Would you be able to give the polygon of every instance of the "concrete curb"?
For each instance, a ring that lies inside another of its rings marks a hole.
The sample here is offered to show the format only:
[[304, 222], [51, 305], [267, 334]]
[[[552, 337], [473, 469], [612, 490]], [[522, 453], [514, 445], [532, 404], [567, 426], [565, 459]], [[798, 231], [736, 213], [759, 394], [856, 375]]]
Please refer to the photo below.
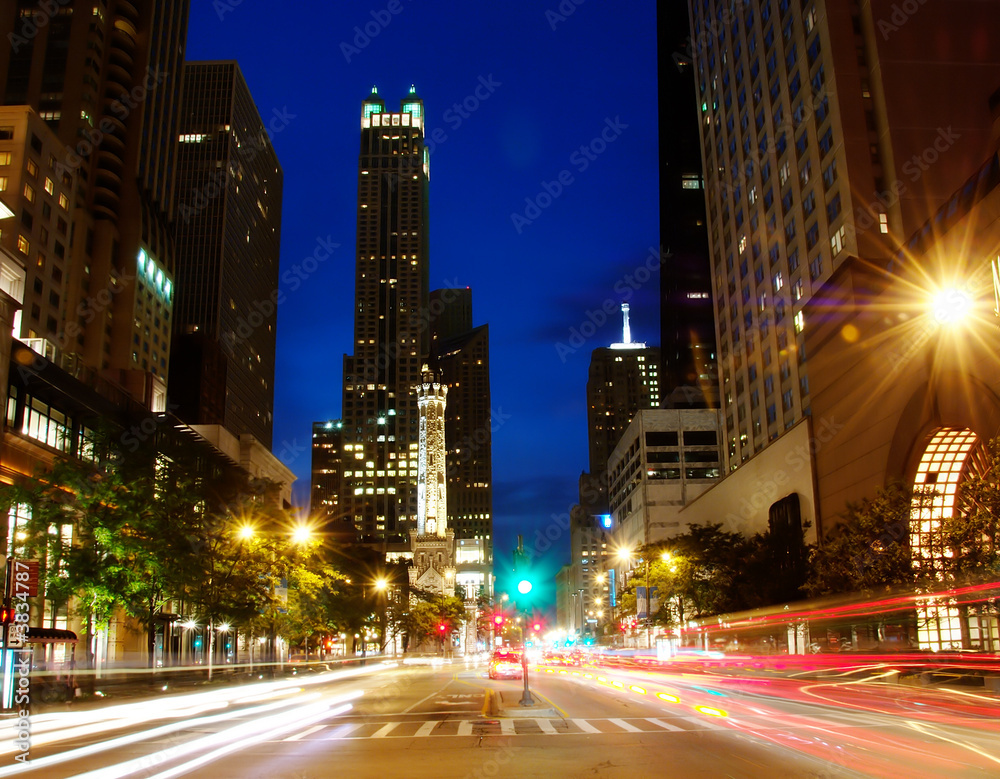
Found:
[[553, 707], [546, 707], [537, 702], [532, 706], [521, 706], [520, 701], [521, 692], [516, 694], [516, 700], [505, 700], [503, 692], [497, 692], [492, 697], [496, 703], [498, 714], [492, 715], [507, 718], [559, 718], [560, 716]]

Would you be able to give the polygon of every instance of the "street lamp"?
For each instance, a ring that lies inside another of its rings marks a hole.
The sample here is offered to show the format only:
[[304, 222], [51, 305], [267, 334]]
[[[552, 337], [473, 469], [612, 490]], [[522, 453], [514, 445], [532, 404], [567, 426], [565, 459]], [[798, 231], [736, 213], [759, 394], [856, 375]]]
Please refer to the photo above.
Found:
[[380, 577], [374, 581], [374, 588], [381, 596], [381, 606], [379, 618], [380, 624], [380, 654], [384, 654], [387, 644], [386, 638], [387, 624], [387, 591], [389, 586], [389, 582], [385, 577]]

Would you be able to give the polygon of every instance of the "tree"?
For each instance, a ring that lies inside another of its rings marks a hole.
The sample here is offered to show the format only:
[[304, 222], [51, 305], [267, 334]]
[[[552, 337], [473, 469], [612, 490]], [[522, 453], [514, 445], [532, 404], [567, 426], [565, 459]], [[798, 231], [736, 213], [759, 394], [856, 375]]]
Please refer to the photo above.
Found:
[[914, 585], [918, 578], [912, 565], [909, 543], [912, 491], [901, 485], [891, 485], [878, 491], [874, 498], [848, 506], [844, 522], [834, 528], [811, 555], [812, 573], [804, 589], [812, 596], [830, 594], [884, 590], [895, 585]]
[[403, 627], [408, 637], [411, 646], [422, 643], [432, 638], [440, 642], [443, 650], [445, 640], [449, 639], [453, 631], [460, 628], [464, 624], [466, 616], [464, 604], [460, 598], [434, 593], [422, 593], [414, 599], [412, 591], [408, 612], [403, 619]]

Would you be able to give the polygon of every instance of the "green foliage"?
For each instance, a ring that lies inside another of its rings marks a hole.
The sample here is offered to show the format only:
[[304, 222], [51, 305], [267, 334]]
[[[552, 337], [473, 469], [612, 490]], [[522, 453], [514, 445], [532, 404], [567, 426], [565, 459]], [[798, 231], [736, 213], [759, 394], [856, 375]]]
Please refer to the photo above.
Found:
[[[414, 645], [431, 638], [450, 637], [452, 631], [458, 629], [464, 624], [466, 617], [465, 606], [460, 598], [438, 594], [422, 593], [423, 598], [413, 600], [403, 620], [403, 627], [410, 639], [410, 644]], [[447, 629], [442, 633], [439, 628], [442, 624]]]
[[811, 558], [812, 571], [805, 590], [812, 596], [841, 593], [878, 591], [897, 585], [913, 585], [916, 581], [909, 548], [909, 526], [912, 503], [912, 491], [900, 485], [892, 485], [878, 491], [874, 498], [848, 507], [844, 523], [835, 527], [819, 547], [813, 551]]

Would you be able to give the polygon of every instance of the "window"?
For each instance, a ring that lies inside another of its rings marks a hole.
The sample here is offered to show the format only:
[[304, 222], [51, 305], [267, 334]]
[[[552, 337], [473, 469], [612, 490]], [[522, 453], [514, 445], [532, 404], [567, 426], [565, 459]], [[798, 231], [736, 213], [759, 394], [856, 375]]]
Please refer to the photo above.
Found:
[[794, 303], [801, 300], [804, 294], [804, 284], [802, 279], [797, 279], [792, 285], [792, 299]]
[[26, 168], [28, 175], [34, 178], [37, 176], [38, 170], [38, 165], [34, 161], [29, 158], [26, 164]]
[[810, 262], [810, 278], [815, 281], [822, 273], [822, 261], [821, 257], [817, 257]]
[[836, 160], [833, 160], [829, 166], [824, 170], [823, 177], [825, 189], [829, 190], [837, 180], [837, 175]]
[[18, 235], [17, 247], [20, 252], [25, 255], [28, 255], [30, 250], [30, 244], [27, 238], [22, 235]]
[[776, 407], [773, 403], [767, 407], [767, 420], [769, 424], [776, 423]]
[[807, 251], [812, 249], [818, 242], [819, 238], [819, 229], [818, 224], [814, 223], [808, 230], [806, 236], [806, 241]]
[[24, 187], [23, 193], [25, 198], [29, 203], [33, 203], [35, 198], [35, 190], [29, 183], [25, 182]]
[[883, 214], [879, 214], [879, 222], [880, 232], [883, 234], [889, 234], [888, 218], [887, 214], [881, 213]]
[[801, 333], [804, 328], [804, 313], [800, 311], [794, 315], [794, 328], [796, 333]]
[[49, 177], [45, 177], [44, 184], [44, 188], [45, 192], [49, 194], [53, 194], [54, 188], [54, 183]]
[[782, 289], [784, 284], [783, 277], [781, 272], [778, 272], [773, 275], [772, 281], [774, 292], [776, 293]]
[[791, 390], [788, 390], [783, 393], [782, 398], [782, 406], [784, 411], [788, 411], [792, 410], [793, 406], [793, 394]]
[[829, 153], [833, 145], [833, 138], [832, 129], [828, 129], [822, 138], [819, 143], [821, 154], [824, 158]]
[[8, 184], [8, 176], [0, 176], [0, 191], [6, 191]]
[[64, 194], [60, 194], [58, 198], [58, 202], [60, 207], [64, 210], [68, 210], [69, 202], [68, 197]]
[[5, 166], [10, 165], [12, 157], [11, 152], [0, 152], [0, 166]]
[[833, 256], [835, 257], [843, 250], [846, 238], [846, 225], [840, 228], [831, 238], [831, 248]]
[[790, 175], [790, 161], [785, 161], [782, 166], [779, 172], [779, 177], [780, 185], [783, 186], [787, 181]]

